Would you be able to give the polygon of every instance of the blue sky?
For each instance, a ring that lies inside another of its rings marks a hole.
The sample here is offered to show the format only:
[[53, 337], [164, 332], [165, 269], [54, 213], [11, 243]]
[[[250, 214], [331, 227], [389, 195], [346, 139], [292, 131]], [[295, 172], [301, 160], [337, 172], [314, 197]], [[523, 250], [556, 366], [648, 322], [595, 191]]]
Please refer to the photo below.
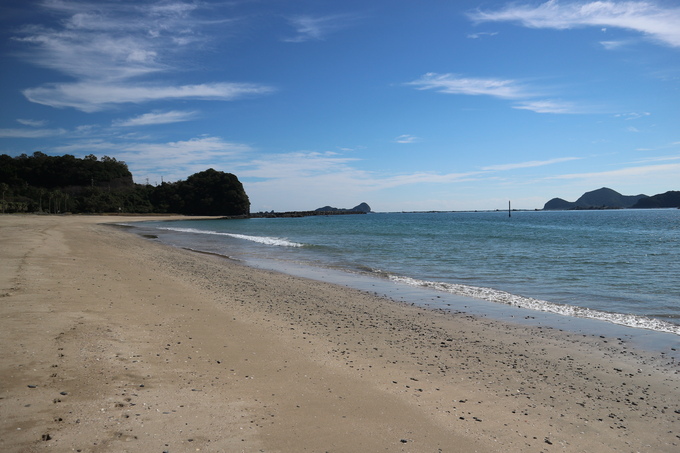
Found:
[[606, 186], [627, 195], [680, 190], [680, 2], [676, 1], [443, 1], [371, 0], [133, 1], [5, 0], [0, 7], [1, 42], [0, 55], [0, 154], [34, 153], [110, 156], [126, 162], [137, 183], [174, 181], [211, 167], [238, 175], [250, 198], [253, 210], [307, 210], [326, 205], [349, 208], [365, 200], [375, 211], [503, 209], [511, 199], [515, 208], [537, 209], [554, 196], [573, 201], [584, 192]]

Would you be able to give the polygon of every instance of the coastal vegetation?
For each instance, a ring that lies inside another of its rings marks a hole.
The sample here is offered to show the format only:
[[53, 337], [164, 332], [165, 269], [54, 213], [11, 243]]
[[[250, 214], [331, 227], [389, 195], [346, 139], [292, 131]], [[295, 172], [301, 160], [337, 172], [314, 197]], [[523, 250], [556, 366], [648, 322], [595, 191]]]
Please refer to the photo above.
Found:
[[159, 185], [136, 184], [125, 162], [106, 156], [99, 158], [92, 154], [80, 159], [71, 155], [51, 156], [41, 152], [36, 152], [29, 156], [25, 154], [15, 157], [4, 154], [0, 155], [0, 204], [2, 213], [126, 213], [160, 214], [171, 213], [190, 215], [236, 216], [249, 214], [250, 202], [241, 183], [235, 175], [210, 169], [191, 175], [185, 180], [169, 183], [164, 182]]

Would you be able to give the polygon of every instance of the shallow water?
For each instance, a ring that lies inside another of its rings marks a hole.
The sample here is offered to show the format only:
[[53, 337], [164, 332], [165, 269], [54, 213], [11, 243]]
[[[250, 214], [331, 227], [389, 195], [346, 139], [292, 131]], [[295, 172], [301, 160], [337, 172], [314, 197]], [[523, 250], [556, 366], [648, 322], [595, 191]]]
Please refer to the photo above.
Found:
[[331, 269], [406, 286], [479, 301], [581, 318], [600, 319], [608, 322], [680, 335], [680, 210], [637, 210], [534, 212], [513, 212], [512, 218], [505, 212], [461, 213], [382, 213], [362, 215], [294, 218], [159, 222], [138, 223], [141, 232], [157, 235], [159, 240], [173, 245], [221, 254], [266, 267], [268, 262], [280, 271], [292, 266]]

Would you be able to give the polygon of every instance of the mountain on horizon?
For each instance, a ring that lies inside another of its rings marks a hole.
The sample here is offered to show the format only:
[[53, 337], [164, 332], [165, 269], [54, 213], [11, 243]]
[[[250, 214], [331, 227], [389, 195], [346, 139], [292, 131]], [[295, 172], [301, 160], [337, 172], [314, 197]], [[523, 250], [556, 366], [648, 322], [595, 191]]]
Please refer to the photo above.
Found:
[[559, 210], [582, 209], [605, 209], [630, 208], [637, 204], [640, 200], [650, 198], [645, 194], [635, 195], [623, 195], [609, 188], [604, 187], [593, 191], [587, 192], [574, 202], [570, 202], [560, 198], [553, 198], [544, 205], [544, 210]]

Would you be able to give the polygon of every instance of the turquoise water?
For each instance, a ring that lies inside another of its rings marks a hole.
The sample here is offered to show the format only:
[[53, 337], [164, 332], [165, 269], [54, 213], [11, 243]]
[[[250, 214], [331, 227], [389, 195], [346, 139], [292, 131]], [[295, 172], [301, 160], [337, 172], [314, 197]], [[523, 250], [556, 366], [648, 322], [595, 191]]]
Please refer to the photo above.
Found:
[[178, 246], [221, 254], [243, 260], [269, 260], [284, 263], [338, 269], [413, 286], [510, 305], [571, 316], [601, 319], [620, 324], [680, 334], [680, 210], [618, 210], [602, 211], [514, 212], [510, 219], [506, 212], [460, 213], [379, 213], [362, 215], [292, 218], [163, 222], [144, 222], [144, 232], [155, 234], [161, 241]]

